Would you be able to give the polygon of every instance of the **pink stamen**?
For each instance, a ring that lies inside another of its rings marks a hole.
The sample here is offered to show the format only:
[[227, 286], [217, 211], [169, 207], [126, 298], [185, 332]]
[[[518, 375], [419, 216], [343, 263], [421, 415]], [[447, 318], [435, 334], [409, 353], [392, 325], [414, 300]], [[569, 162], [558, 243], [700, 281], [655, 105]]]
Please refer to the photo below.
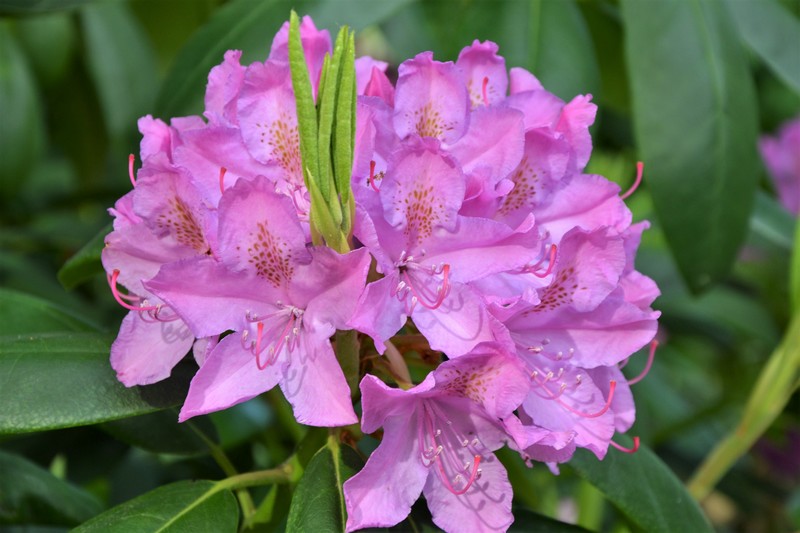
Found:
[[623, 200], [627, 199], [630, 196], [636, 191], [641, 183], [643, 174], [643, 162], [639, 161], [636, 165], [637, 171], [635, 181], [631, 187], [620, 197]]
[[374, 191], [379, 192], [380, 192], [380, 190], [376, 185], [374, 177], [374, 174], [376, 163], [373, 159], [373, 161], [370, 161], [370, 166], [369, 181], [370, 185]]
[[549, 399], [555, 400], [557, 402], [567, 410], [583, 418], [596, 418], [601, 416], [607, 412], [611, 405], [616, 387], [616, 380], [611, 380], [609, 385], [610, 385], [608, 397], [604, 406], [597, 413], [586, 413], [575, 409], [561, 400], [560, 398], [560, 394], [553, 394], [545, 385], [545, 383], [541, 383], [536, 380], [533, 381], [547, 393]]
[[123, 307], [132, 311], [156, 311], [161, 307], [160, 305], [152, 306], [134, 306], [124, 300], [122, 295], [117, 288], [117, 280], [120, 274], [119, 270], [115, 269], [108, 280], [112, 294], [116, 301]]
[[261, 350], [261, 342], [263, 338], [264, 322], [259, 322], [257, 326], [257, 335], [256, 340], [253, 346], [253, 351], [256, 358], [256, 363], [259, 370], [263, 370], [275, 363], [285, 343], [295, 321], [295, 316], [293, 312], [276, 341], [273, 341], [273, 346], [268, 347], [269, 353], [266, 362], [262, 365], [260, 356], [263, 351], [268, 349]]
[[632, 448], [628, 448], [620, 445], [613, 441], [614, 440], [608, 441], [611, 445], [622, 452], [632, 454], [639, 450], [640, 444], [640, 438], [636, 435], [633, 439], [634, 443]]
[[419, 302], [424, 307], [431, 310], [434, 310], [440, 307], [449, 292], [449, 278], [450, 266], [449, 264], [445, 264], [442, 269], [443, 277], [442, 283], [437, 290], [438, 293], [437, 298], [432, 304], [426, 301], [421, 294], [417, 292], [407, 271], [403, 272], [408, 289], [409, 288], [412, 295], [412, 306]]
[[467, 492], [478, 477], [479, 469], [479, 465], [481, 460], [481, 456], [475, 455], [471, 474], [464, 487], [457, 491], [452, 485], [445, 471], [441, 460], [437, 461], [440, 478], [447, 489], [455, 495], [462, 495]]
[[548, 267], [544, 273], [539, 273], [534, 270], [541, 264], [538, 264], [532, 268], [531, 273], [535, 276], [539, 278], [544, 278], [548, 276], [552, 273], [555, 263], [557, 255], [557, 245], [552, 244], [550, 250]]
[[628, 380], [628, 384], [631, 385], [635, 384], [642, 380], [649, 372], [651, 368], [654, 358], [656, 350], [659, 344], [657, 340], [653, 340], [650, 344], [650, 348], [646, 365], [642, 372], [634, 378]]
[[483, 101], [485, 106], [489, 107], [488, 90], [488, 84], [489, 80], [487, 76], [483, 78], [482, 87], [482, 95]]
[[219, 183], [220, 191], [223, 195], [224, 193], [224, 178], [227, 171], [228, 170], [224, 167], [220, 167], [219, 178]]
[[134, 175], [134, 164], [135, 158], [134, 154], [130, 154], [129, 156], [128, 163], [128, 168], [129, 178], [134, 188], [136, 185], [136, 181]]

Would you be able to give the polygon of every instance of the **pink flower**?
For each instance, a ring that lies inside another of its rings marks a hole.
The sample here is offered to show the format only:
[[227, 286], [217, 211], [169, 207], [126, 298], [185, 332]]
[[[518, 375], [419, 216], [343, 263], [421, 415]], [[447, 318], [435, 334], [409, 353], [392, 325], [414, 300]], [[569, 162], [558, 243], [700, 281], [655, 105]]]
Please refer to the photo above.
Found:
[[145, 287], [168, 303], [186, 322], [197, 337], [213, 337], [231, 330], [209, 353], [191, 385], [179, 420], [229, 407], [258, 395], [278, 384], [294, 408], [298, 422], [312, 425], [337, 426], [356, 422], [346, 381], [333, 352], [329, 339], [337, 329], [346, 329], [345, 323], [352, 313], [359, 293], [364, 285], [368, 267], [368, 256], [363, 249], [341, 256], [326, 247], [307, 248], [304, 233], [289, 198], [275, 192], [273, 185], [262, 177], [251, 182], [242, 180], [224, 193], [219, 208], [219, 261], [205, 256], [164, 265], [155, 277], [145, 283]]
[[775, 137], [763, 136], [759, 143], [762, 157], [777, 189], [780, 202], [794, 215], [800, 214], [800, 116], [783, 124], [778, 133]]
[[407, 516], [415, 500], [423, 493], [437, 525], [449, 532], [475, 532], [505, 530], [512, 522], [511, 505], [512, 493], [505, 469], [492, 452], [501, 447], [508, 437], [502, 423], [520, 403], [528, 388], [527, 377], [517, 362], [492, 345], [481, 345], [475, 352], [444, 363], [420, 384], [407, 391], [389, 388], [373, 376], [365, 376], [361, 384], [363, 410], [362, 429], [368, 434], [384, 427], [382, 443], [372, 454], [364, 468], [343, 485], [348, 514], [347, 531], [370, 527], [385, 527], [397, 524]]

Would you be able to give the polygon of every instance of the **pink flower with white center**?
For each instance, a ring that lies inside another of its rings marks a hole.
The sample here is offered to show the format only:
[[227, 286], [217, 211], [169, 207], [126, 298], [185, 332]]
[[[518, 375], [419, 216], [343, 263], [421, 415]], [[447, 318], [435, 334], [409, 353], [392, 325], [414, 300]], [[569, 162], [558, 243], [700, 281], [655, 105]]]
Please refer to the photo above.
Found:
[[389, 388], [372, 375], [365, 376], [361, 384], [363, 410], [362, 429], [368, 433], [384, 427], [382, 443], [372, 454], [364, 468], [343, 485], [348, 514], [347, 531], [371, 527], [385, 527], [397, 524], [407, 516], [420, 493], [424, 494], [436, 525], [450, 532], [482, 532], [505, 530], [513, 521], [511, 510], [511, 487], [504, 468], [492, 452], [501, 447], [508, 438], [501, 420], [510, 416], [525, 396], [528, 386], [526, 375], [518, 363], [497, 346], [481, 345], [472, 353], [444, 363], [420, 384], [407, 391]]
[[800, 116], [783, 124], [776, 136], [763, 136], [759, 143], [760, 150], [768, 171], [777, 189], [779, 200], [788, 211], [795, 215], [800, 214]]

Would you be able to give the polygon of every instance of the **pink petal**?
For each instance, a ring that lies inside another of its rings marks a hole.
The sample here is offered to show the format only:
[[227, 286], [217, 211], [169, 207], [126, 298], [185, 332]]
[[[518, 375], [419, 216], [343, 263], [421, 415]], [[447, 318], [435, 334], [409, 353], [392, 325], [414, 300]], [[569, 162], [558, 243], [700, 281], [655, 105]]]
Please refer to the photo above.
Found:
[[588, 128], [593, 124], [597, 110], [597, 106], [591, 103], [591, 95], [579, 95], [563, 107], [561, 116], [555, 129], [564, 134], [571, 144], [576, 155], [576, 165], [578, 171], [582, 171], [589, 159], [592, 148], [592, 141]]
[[512, 67], [509, 72], [510, 82], [510, 94], [516, 94], [521, 92], [537, 90], [543, 90], [543, 86], [535, 76], [524, 68], [516, 67]]
[[553, 194], [553, 199], [550, 204], [535, 210], [536, 220], [549, 232], [554, 242], [558, 242], [566, 232], [575, 227], [591, 230], [604, 226], [612, 227], [620, 233], [631, 224], [631, 212], [619, 197], [619, 187], [601, 176], [591, 175], [574, 175], [565, 186]]
[[481, 475], [464, 495], [455, 495], [444, 486], [438, 475], [431, 473], [426, 482], [423, 491], [434, 522], [437, 526], [451, 533], [487, 533], [506, 530], [514, 520], [511, 510], [513, 492], [505, 468], [493, 454], [486, 454], [480, 463]]
[[375, 341], [375, 346], [379, 353], [384, 353], [384, 342], [388, 340], [406, 323], [405, 304], [392, 294], [399, 281], [396, 274], [368, 284], [363, 292], [353, 315], [348, 322], [348, 327], [370, 336]]
[[[354, 313], [361, 294], [364, 289], [371, 258], [364, 248], [341, 255], [326, 247], [316, 247], [309, 249], [313, 259], [309, 266], [298, 266], [298, 274], [291, 288], [291, 300], [293, 304], [305, 308], [304, 319], [328, 325], [335, 329], [347, 329], [346, 323]], [[305, 307], [304, 302], [310, 302]]]
[[269, 365], [263, 370], [258, 369], [254, 355], [242, 347], [240, 335], [232, 334], [224, 338], [210, 354], [191, 382], [189, 392], [179, 416], [181, 422], [195, 416], [221, 410], [250, 399], [274, 387], [282, 376], [281, 363]]
[[295, 207], [289, 198], [274, 191], [274, 184], [264, 178], [256, 178], [253, 182], [241, 180], [233, 187], [227, 190], [219, 204], [219, 232], [220, 254], [224, 263], [235, 270], [250, 271], [276, 288], [293, 280], [295, 265], [310, 263], [311, 257], [305, 247], [306, 238], [297, 216]]
[[365, 94], [365, 89], [373, 76], [375, 70], [380, 73], [385, 73], [388, 67], [388, 62], [377, 60], [369, 56], [362, 56], [355, 59], [355, 69], [356, 77], [357, 95]]
[[431, 372], [422, 383], [407, 391], [402, 389], [390, 387], [372, 374], [368, 374], [363, 377], [360, 384], [360, 389], [362, 396], [363, 414], [361, 422], [362, 430], [366, 433], [373, 433], [383, 426], [387, 419], [392, 417], [411, 418], [416, 404], [413, 397], [431, 390], [436, 383]]
[[485, 186], [492, 187], [501, 179], [507, 176], [519, 163], [523, 155], [524, 137], [522, 114], [516, 110], [505, 108], [488, 108], [480, 107], [472, 112], [468, 132], [453, 145], [450, 151], [458, 161], [464, 173], [469, 174], [484, 166], [488, 171], [489, 181]]
[[292, 404], [295, 417], [300, 424], [328, 427], [341, 426], [357, 423], [358, 419], [353, 409], [350, 390], [343, 373], [337, 361], [327, 335], [309, 331], [305, 325], [300, 335], [299, 346], [289, 354], [289, 363], [280, 382], [281, 388], [287, 400]]
[[451, 230], [456, 226], [456, 214], [463, 201], [465, 188], [464, 177], [456, 163], [441, 150], [437, 142], [431, 139], [405, 143], [402, 148], [395, 153], [386, 175], [381, 184], [380, 192], [385, 220], [403, 232], [409, 253], [432, 236], [435, 228]]
[[300, 158], [298, 130], [294, 96], [290, 84], [289, 66], [269, 61], [265, 64], [254, 63], [247, 69], [237, 108], [242, 138], [251, 156], [258, 161], [265, 164], [277, 164], [282, 170], [285, 176], [285, 180], [300, 188], [304, 183]]
[[235, 99], [238, 95], [244, 79], [245, 68], [240, 64], [241, 50], [227, 50], [224, 55], [224, 62], [212, 68], [209, 74], [205, 97], [205, 115], [211, 124], [226, 125], [233, 125], [237, 124]]
[[[473, 109], [481, 106], [494, 104], [505, 98], [508, 85], [508, 77], [505, 66], [505, 59], [501, 56], [497, 55], [498, 45], [488, 40], [482, 43], [476, 39], [472, 45], [461, 50], [456, 65], [461, 72], [470, 97], [471, 104]], [[484, 79], [487, 83], [485, 91], [488, 102], [484, 102]]]
[[417, 416], [408, 417], [389, 417], [384, 426], [384, 437], [379, 446], [370, 456], [364, 468], [358, 473], [344, 483], [345, 502], [348, 516], [346, 528], [348, 532], [369, 527], [390, 527], [402, 521], [410, 512], [412, 504], [417, 500], [428, 477], [428, 470], [421, 461], [416, 429], [418, 423]]
[[121, 325], [118, 336], [111, 347], [111, 365], [117, 373], [117, 377], [125, 386], [146, 385], [160, 381], [169, 377], [172, 369], [191, 349], [194, 338], [186, 324], [179, 320], [167, 322], [143, 320], [139, 313], [131, 311], [126, 316]]
[[394, 126], [401, 139], [411, 134], [438, 139], [445, 143], [452, 143], [462, 136], [468, 124], [469, 101], [467, 92], [457, 68], [453, 63], [443, 63], [433, 60], [432, 52], [424, 52], [400, 65], [395, 100]]
[[488, 312], [477, 294], [467, 286], [459, 283], [455, 283], [451, 285], [449, 294], [438, 309], [433, 310], [417, 305], [412, 314], [412, 319], [419, 330], [428, 340], [432, 349], [442, 351], [450, 357], [455, 357], [465, 354], [482, 342], [497, 340], [495, 330], [505, 330]]

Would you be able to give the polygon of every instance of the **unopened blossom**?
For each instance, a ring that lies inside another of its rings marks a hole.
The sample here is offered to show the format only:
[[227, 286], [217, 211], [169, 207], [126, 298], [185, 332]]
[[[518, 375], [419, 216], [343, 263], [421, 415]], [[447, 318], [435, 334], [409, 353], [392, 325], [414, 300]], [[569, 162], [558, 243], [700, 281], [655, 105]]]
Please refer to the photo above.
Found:
[[759, 143], [761, 154], [778, 193], [778, 198], [785, 208], [795, 215], [800, 214], [800, 116], [783, 124], [775, 136], [763, 136]]
[[417, 386], [407, 391], [390, 388], [372, 375], [365, 376], [361, 384], [363, 410], [362, 429], [370, 434], [383, 426], [383, 438], [380, 445], [371, 455], [363, 469], [343, 485], [348, 514], [347, 531], [368, 527], [386, 527], [395, 525], [406, 517], [420, 493], [424, 494], [436, 524], [448, 532], [484, 532], [504, 530], [514, 521], [511, 512], [512, 491], [505, 469], [492, 452], [501, 447], [509, 438], [502, 423], [521, 402], [528, 388], [527, 376], [518, 363], [493, 345], [481, 345], [472, 353], [444, 363]]

